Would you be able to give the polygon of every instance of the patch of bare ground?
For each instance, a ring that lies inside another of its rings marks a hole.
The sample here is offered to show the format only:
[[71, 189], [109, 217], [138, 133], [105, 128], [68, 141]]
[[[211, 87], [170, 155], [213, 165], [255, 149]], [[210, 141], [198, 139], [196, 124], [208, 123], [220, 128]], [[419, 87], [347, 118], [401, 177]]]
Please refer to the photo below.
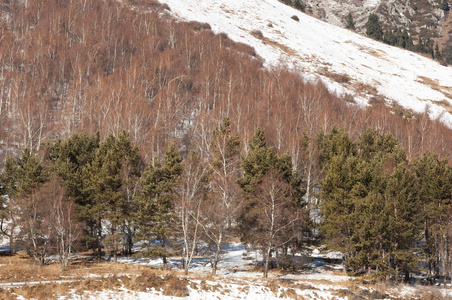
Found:
[[355, 45], [359, 50], [368, 54], [375, 57], [382, 59], [386, 61], [390, 61], [386, 58], [388, 55], [385, 51], [381, 50], [368, 48], [360, 44], [355, 43], [349, 40], [347, 41], [346, 41], [343, 43], [351, 44]]
[[[447, 112], [452, 113], [452, 106], [448, 101], [444, 100], [440, 101], [435, 101], [434, 104], [438, 105], [444, 108]], [[448, 98], [452, 99], [452, 95]]]
[[370, 101], [370, 102], [379, 103], [386, 103], [385, 98], [380, 94], [379, 94], [377, 89], [373, 86], [372, 85], [361, 82], [355, 82], [351, 85], [353, 86], [354, 90], [361, 94], [363, 94], [367, 96], [371, 96]]
[[[443, 94], [446, 98], [451, 99], [452, 99], [452, 87], [441, 86], [438, 82], [438, 80], [434, 80], [430, 78], [422, 76], [418, 76], [417, 81], [426, 85], [427, 85], [434, 90], [439, 92]], [[452, 113], [452, 106], [449, 101], [443, 100], [441, 101], [436, 101], [431, 103], [433, 103], [440, 106], [444, 108], [447, 112]]]
[[387, 56], [387, 53], [381, 50], [369, 49], [364, 49], [364, 51], [370, 55], [371, 55], [378, 58], [382, 59], [386, 61], [390, 61], [384, 56]]
[[189, 296], [189, 292], [188, 287], [189, 283], [187, 279], [179, 277], [170, 273], [164, 276], [144, 273], [140, 275], [114, 275], [106, 277], [91, 277], [70, 282], [56, 283], [0, 289], [0, 299], [17, 299], [17, 294], [27, 299], [54, 299], [71, 293], [83, 296], [86, 291], [93, 292], [105, 290], [115, 291], [121, 289], [126, 289], [132, 292], [145, 292], [151, 289], [161, 292], [164, 296], [185, 297]]
[[0, 256], [0, 283], [11, 282], [18, 282], [41, 281], [69, 279], [75, 279], [84, 278], [89, 274], [96, 274], [101, 276], [124, 273], [136, 275], [145, 272], [158, 272], [162, 274], [160, 270], [153, 270], [148, 267], [139, 265], [130, 265], [118, 263], [103, 262], [97, 263], [90, 256], [83, 257], [70, 261], [66, 271], [61, 271], [60, 264], [54, 263], [41, 266], [35, 263], [33, 259], [29, 258], [25, 253], [20, 252], [12, 256]]
[[332, 72], [334, 71], [330, 71], [326, 68], [322, 68], [319, 72], [319, 74], [339, 83], [344, 84], [348, 83], [352, 80], [351, 79], [347, 74]]
[[265, 45], [269, 45], [275, 48], [277, 48], [284, 52], [286, 54], [292, 56], [297, 56], [297, 55], [296, 51], [285, 45], [279, 43], [264, 36], [261, 31], [258, 30], [254, 30], [250, 32], [251, 35], [256, 38], [261, 40]]

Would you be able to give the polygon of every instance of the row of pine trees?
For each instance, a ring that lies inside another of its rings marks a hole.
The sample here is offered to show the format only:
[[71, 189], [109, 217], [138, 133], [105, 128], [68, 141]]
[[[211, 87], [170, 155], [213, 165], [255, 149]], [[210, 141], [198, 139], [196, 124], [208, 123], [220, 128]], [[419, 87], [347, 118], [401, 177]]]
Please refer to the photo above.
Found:
[[334, 129], [327, 134], [320, 135], [319, 145], [321, 149], [320, 163], [324, 170], [323, 178], [319, 186], [323, 221], [320, 225], [324, 240], [330, 246], [343, 252], [344, 256], [344, 267], [349, 268], [356, 272], [373, 272], [382, 278], [398, 278], [402, 275], [408, 280], [411, 273], [419, 270], [421, 264], [425, 264], [427, 275], [429, 279], [440, 274], [450, 276], [450, 248], [451, 228], [452, 170], [446, 160], [439, 160], [437, 155], [427, 152], [411, 162], [407, 161], [404, 150], [390, 134], [378, 134], [371, 130], [366, 130], [356, 142], [351, 141], [345, 131]]
[[[301, 254], [306, 247], [314, 243], [326, 244], [329, 249], [342, 251], [344, 270], [356, 273], [368, 273], [381, 279], [408, 279], [413, 272], [425, 272], [429, 278], [451, 275], [450, 245], [452, 236], [452, 170], [448, 162], [429, 152], [411, 161], [407, 160], [404, 150], [393, 136], [368, 129], [354, 142], [345, 130], [334, 128], [328, 132], [319, 133], [316, 141], [300, 138], [300, 149], [305, 152], [309, 143], [315, 144], [315, 155], [306, 156], [303, 165], [294, 164], [290, 155], [277, 153], [266, 141], [264, 129], [256, 128], [253, 136], [243, 148], [239, 136], [232, 132], [230, 120], [226, 118], [211, 134], [210, 143], [190, 151], [170, 143], [162, 156], [145, 161], [139, 148], [133, 145], [128, 134], [124, 132], [101, 139], [100, 135], [74, 134], [68, 138], [46, 142], [38, 154], [26, 149], [20, 154], [7, 157], [0, 177], [1, 201], [1, 232], [10, 239], [11, 249], [20, 248], [44, 265], [51, 254], [57, 254], [64, 270], [72, 252], [90, 249], [100, 259], [104, 253], [116, 260], [118, 255], [134, 255], [144, 257], [161, 257], [166, 268], [168, 256], [182, 256], [182, 267], [188, 272], [193, 257], [201, 252], [200, 245], [208, 245], [202, 252], [210, 257], [214, 275], [225, 243], [236, 238], [259, 249], [263, 256], [263, 272], [266, 277], [270, 267], [295, 268], [301, 264], [295, 253]], [[307, 176], [307, 166], [314, 171]]]

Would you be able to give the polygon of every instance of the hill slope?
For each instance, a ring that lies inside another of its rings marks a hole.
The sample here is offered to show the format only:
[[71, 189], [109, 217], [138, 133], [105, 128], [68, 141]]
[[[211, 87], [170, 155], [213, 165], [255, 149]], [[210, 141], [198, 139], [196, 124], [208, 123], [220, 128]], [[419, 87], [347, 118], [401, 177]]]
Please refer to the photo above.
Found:
[[[164, 0], [176, 16], [183, 19], [209, 23], [215, 32], [225, 32], [231, 39], [254, 46], [258, 54], [264, 58], [269, 67], [283, 63], [292, 68], [300, 70], [306, 78], [311, 80], [322, 79], [333, 90], [340, 94], [349, 93], [357, 103], [366, 103], [371, 99], [383, 100], [390, 104], [394, 104], [423, 113], [427, 108], [432, 118], [439, 118], [450, 127], [452, 126], [452, 68], [442, 66], [436, 62], [417, 54], [383, 44], [341, 28], [328, 24], [302, 13], [275, 0], [250, 0], [245, 2], [239, 1], [213, 0], [208, 1], [194, 0]], [[292, 19], [295, 14], [300, 21]]]

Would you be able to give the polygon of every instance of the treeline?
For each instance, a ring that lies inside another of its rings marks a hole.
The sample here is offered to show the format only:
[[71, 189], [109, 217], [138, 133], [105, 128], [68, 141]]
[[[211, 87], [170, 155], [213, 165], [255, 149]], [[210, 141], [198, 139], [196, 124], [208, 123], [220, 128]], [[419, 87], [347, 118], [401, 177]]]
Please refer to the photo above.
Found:
[[[450, 129], [438, 121], [429, 119], [428, 112], [417, 114], [396, 107], [386, 108], [383, 99], [375, 97], [365, 110], [354, 104], [352, 94], [342, 98], [330, 93], [323, 83], [307, 83], [298, 72], [286, 70], [283, 66], [267, 69], [251, 47], [231, 41], [225, 34], [215, 35], [207, 24], [176, 22], [164, 12], [170, 8], [151, 1], [68, 1], [46, 0], [23, 2], [6, 1], [1, 4], [0, 83], [0, 143], [2, 151], [12, 155], [2, 166], [9, 177], [1, 187], [9, 197], [3, 199], [7, 204], [13, 198], [37, 201], [68, 199], [51, 205], [71, 205], [62, 209], [50, 209], [50, 205], [30, 206], [32, 221], [35, 209], [47, 209], [52, 227], [63, 217], [54, 214], [59, 211], [72, 220], [69, 232], [61, 231], [60, 249], [73, 249], [70, 245], [83, 236], [84, 247], [118, 253], [123, 244], [127, 245], [123, 251], [129, 254], [133, 237], [149, 232], [151, 237], [142, 236], [142, 241], [156, 237], [165, 246], [165, 238], [179, 242], [172, 247], [183, 254], [188, 267], [199, 235], [183, 237], [184, 232], [203, 233], [216, 252], [233, 228], [256, 228], [244, 239], [264, 236], [264, 225], [257, 223], [243, 223], [239, 220], [261, 220], [254, 195], [267, 195], [269, 189], [253, 185], [264, 182], [280, 184], [272, 187], [292, 202], [278, 207], [298, 214], [286, 220], [294, 229], [261, 246], [265, 254], [279, 248], [283, 254], [290, 247], [304, 244], [302, 232], [311, 225], [300, 208], [311, 209], [328, 162], [318, 160], [322, 149], [316, 142], [320, 131], [326, 135], [334, 128], [342, 128], [352, 142], [356, 142], [369, 127], [377, 134], [390, 133], [404, 151], [409, 165], [427, 152], [436, 153], [441, 162], [452, 157], [452, 135]], [[229, 167], [216, 171], [214, 143], [223, 131], [232, 133], [234, 149], [220, 154], [229, 156], [221, 161]], [[264, 167], [254, 170], [254, 164], [246, 165], [244, 158], [256, 156], [255, 149], [259, 149], [268, 160]], [[182, 205], [175, 202], [175, 189], [178, 201], [206, 201], [197, 209], [181, 210]], [[20, 219], [12, 210], [2, 210], [11, 227]], [[144, 243], [153, 253], [166, 258], [168, 249]], [[167, 207], [144, 205], [143, 201], [150, 198], [169, 203]], [[208, 227], [192, 220], [198, 215], [213, 217]], [[178, 236], [167, 230], [167, 224], [180, 224]], [[183, 178], [185, 171], [201, 177], [193, 182]], [[219, 197], [223, 206], [206, 213], [209, 201], [218, 206]], [[101, 237], [101, 228], [108, 228], [109, 238]], [[31, 242], [29, 253], [40, 253]], [[240, 209], [230, 203], [240, 198]], [[249, 140], [262, 139], [266, 141], [253, 144]], [[367, 265], [374, 269], [374, 262], [369, 259]], [[156, 225], [154, 211], [161, 221]], [[47, 198], [46, 193], [61, 196]], [[215, 216], [221, 212], [229, 217]], [[194, 232], [182, 228], [197, 228]], [[388, 255], [385, 247], [381, 253]], [[296, 232], [299, 236], [289, 239]]]
[[[388, 29], [384, 30], [383, 29], [376, 14], [370, 14], [368, 20], [365, 25], [366, 27], [366, 32], [367, 36], [393, 46], [396, 46], [411, 51], [430, 55], [432, 59], [435, 59], [441, 62], [445, 61], [448, 64], [452, 64], [452, 48], [448, 49], [443, 56], [443, 50], [439, 50], [439, 45], [429, 38], [424, 38], [419, 35], [417, 43], [415, 44], [412, 38], [408, 33], [407, 29], [405, 28]], [[354, 29], [354, 24], [352, 15], [349, 13], [346, 19], [346, 29]]]
[[[206, 254], [211, 257], [213, 275], [216, 271], [223, 244], [234, 238], [256, 246], [264, 256], [264, 277], [272, 263], [279, 268], [295, 268], [301, 264], [293, 255], [301, 252], [311, 243], [318, 240], [343, 253], [344, 270], [359, 273], [367, 272], [381, 279], [409, 279], [411, 272], [422, 272], [422, 264], [426, 263], [428, 279], [438, 276], [450, 277], [452, 262], [450, 255], [452, 232], [452, 170], [447, 161], [428, 151], [409, 163], [403, 149], [392, 135], [380, 133], [370, 129], [363, 131], [357, 141], [352, 141], [345, 130], [333, 128], [328, 132], [319, 132], [314, 145], [316, 153], [311, 162], [317, 180], [315, 197], [306, 193], [307, 177], [302, 168], [294, 168], [290, 154], [278, 155], [274, 147], [269, 145], [261, 128], [256, 128], [252, 137], [247, 143], [248, 153], [240, 152], [240, 137], [232, 132], [229, 119], [225, 118], [222, 124], [213, 131], [211, 142], [207, 147], [184, 155], [171, 142], [162, 156], [145, 163], [139, 149], [131, 143], [130, 136], [124, 132], [101, 140], [98, 135], [75, 134], [65, 140], [60, 139], [43, 145], [40, 157], [26, 148], [21, 155], [8, 157], [0, 177], [0, 185], [3, 202], [0, 212], [2, 234], [9, 236], [11, 248], [20, 247], [42, 264], [47, 263], [50, 255], [58, 254], [64, 271], [71, 252], [90, 249], [100, 259], [104, 252], [116, 260], [118, 255], [136, 255], [144, 257], [161, 257], [166, 268], [168, 256], [182, 255], [182, 266], [187, 272], [200, 242], [208, 245]], [[320, 222], [313, 222], [308, 216], [320, 208]], [[133, 253], [133, 244], [139, 243], [141, 251]], [[306, 150], [302, 135], [299, 146], [302, 152]], [[320, 228], [320, 237], [312, 234], [314, 228]], [[306, 151], [304, 165], [309, 163]]]
[[75, 250], [92, 249], [100, 260], [104, 250], [116, 260], [118, 254], [131, 255], [134, 242], [139, 243], [141, 251], [135, 254], [146, 257], [159, 256], [167, 267], [167, 257], [177, 254], [183, 257], [182, 267], [188, 272], [190, 263], [197, 250], [200, 239], [208, 244], [212, 259], [212, 271], [215, 275], [222, 247], [233, 236], [240, 236], [244, 242], [252, 243], [263, 251], [266, 277], [272, 251], [282, 252], [287, 260], [289, 248], [295, 254], [303, 245], [303, 236], [307, 229], [307, 216], [303, 206], [301, 180], [298, 173], [294, 172], [290, 156], [277, 154], [274, 148], [267, 144], [263, 129], [257, 128], [249, 144], [249, 151], [246, 155], [239, 152], [240, 141], [237, 135], [232, 133], [229, 120], [225, 118], [222, 124], [212, 132], [212, 139], [204, 154], [192, 151], [183, 158], [173, 143], [169, 144], [162, 157], [155, 157], [145, 165], [138, 148], [132, 145], [129, 135], [123, 132], [117, 137], [110, 135], [102, 141], [98, 135], [75, 134], [66, 140], [59, 139], [43, 146], [41, 158], [26, 148], [20, 156], [8, 156], [4, 170], [0, 175], [2, 202], [0, 213], [1, 221], [1, 232], [9, 237], [11, 252], [16, 247], [26, 250], [37, 262], [44, 264], [48, 262], [49, 256], [57, 254], [64, 270], [70, 255]]

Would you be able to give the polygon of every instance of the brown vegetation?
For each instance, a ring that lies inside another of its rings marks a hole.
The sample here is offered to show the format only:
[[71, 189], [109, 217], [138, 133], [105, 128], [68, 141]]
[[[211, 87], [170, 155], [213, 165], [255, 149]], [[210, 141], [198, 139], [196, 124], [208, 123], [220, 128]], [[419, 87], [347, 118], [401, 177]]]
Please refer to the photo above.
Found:
[[[366, 127], [391, 132], [405, 148], [410, 159], [428, 149], [444, 157], [452, 158], [452, 149], [444, 146], [452, 142], [452, 134], [448, 128], [436, 121], [426, 120], [426, 127], [421, 125], [422, 115], [408, 120], [393, 114], [385, 107], [365, 111], [348, 105], [343, 100], [328, 92], [324, 85], [306, 83], [300, 75], [281, 68], [266, 70], [252, 48], [232, 41], [224, 34], [214, 35], [207, 24], [177, 22], [157, 12], [169, 9], [149, 1], [101, 2], [72, 1], [64, 5], [57, 1], [31, 2], [27, 7], [17, 2], [2, 6], [2, 14], [10, 16], [2, 21], [2, 42], [0, 46], [1, 85], [0, 116], [1, 127], [0, 135], [9, 151], [18, 146], [39, 149], [41, 141], [59, 136], [65, 137], [75, 132], [99, 132], [104, 136], [124, 130], [130, 132], [133, 142], [141, 146], [146, 159], [159, 154], [169, 140], [174, 140], [191, 148], [193, 138], [203, 132], [210, 132], [227, 115], [243, 141], [248, 140], [257, 124], [266, 129], [269, 143], [277, 145], [279, 153], [296, 153], [299, 134], [311, 124], [304, 111], [306, 99], [315, 99], [317, 110], [309, 112], [318, 119], [311, 133], [313, 138], [319, 130], [327, 130], [334, 126], [345, 127], [354, 138]], [[419, 138], [426, 129], [433, 138], [429, 141]], [[140, 9], [131, 10], [131, 5]], [[343, 76], [337, 80], [348, 80]]]
[[51, 264], [39, 267], [31, 258], [20, 252], [14, 256], [6, 256], [0, 257], [0, 283], [23, 282], [43, 282], [55, 281], [50, 283], [32, 285], [28, 284], [24, 286], [11, 288], [0, 288], [0, 299], [16, 299], [18, 294], [26, 298], [51, 299], [67, 294], [73, 289], [77, 295], [82, 295], [86, 291], [114, 290], [123, 287], [132, 291], [146, 291], [152, 288], [162, 291], [163, 295], [181, 297], [188, 296], [188, 280], [179, 278], [175, 273], [139, 265], [132, 265], [116, 263], [97, 263], [89, 258], [82, 258], [71, 261], [66, 271], [62, 272], [59, 264]]
[[[227, 296], [230, 291], [230, 284], [237, 285], [237, 290], [245, 294], [250, 293], [250, 286], [257, 285], [264, 286], [276, 296], [287, 297], [293, 299], [305, 299], [296, 292], [308, 290], [314, 293], [320, 289], [315, 286], [321, 284], [335, 287], [331, 289], [337, 297], [347, 297], [351, 299], [379, 299], [383, 298], [412, 299], [445, 299], [435, 287], [427, 288], [420, 288], [413, 294], [401, 297], [403, 285], [391, 285], [368, 283], [362, 280], [331, 282], [327, 280], [305, 279], [301, 280], [276, 278], [270, 279], [220, 278], [202, 274], [187, 276], [178, 273], [161, 270], [139, 265], [131, 265], [109, 262], [98, 263], [85, 259], [74, 260], [69, 263], [67, 271], [62, 272], [59, 266], [55, 264], [41, 267], [34, 264], [33, 260], [20, 253], [14, 256], [0, 257], [0, 282], [27, 281], [51, 281], [55, 279], [55, 283], [41, 284], [10, 288], [0, 288], [0, 298], [5, 300], [16, 299], [18, 294], [27, 299], [54, 299], [60, 296], [73, 294], [83, 297], [86, 293], [107, 290], [113, 292], [126, 289], [132, 295], [137, 292], [144, 292], [154, 289], [167, 296], [180, 297], [189, 296], [189, 288], [200, 291], [211, 292], [219, 292]], [[57, 282], [62, 279], [72, 282]]]

